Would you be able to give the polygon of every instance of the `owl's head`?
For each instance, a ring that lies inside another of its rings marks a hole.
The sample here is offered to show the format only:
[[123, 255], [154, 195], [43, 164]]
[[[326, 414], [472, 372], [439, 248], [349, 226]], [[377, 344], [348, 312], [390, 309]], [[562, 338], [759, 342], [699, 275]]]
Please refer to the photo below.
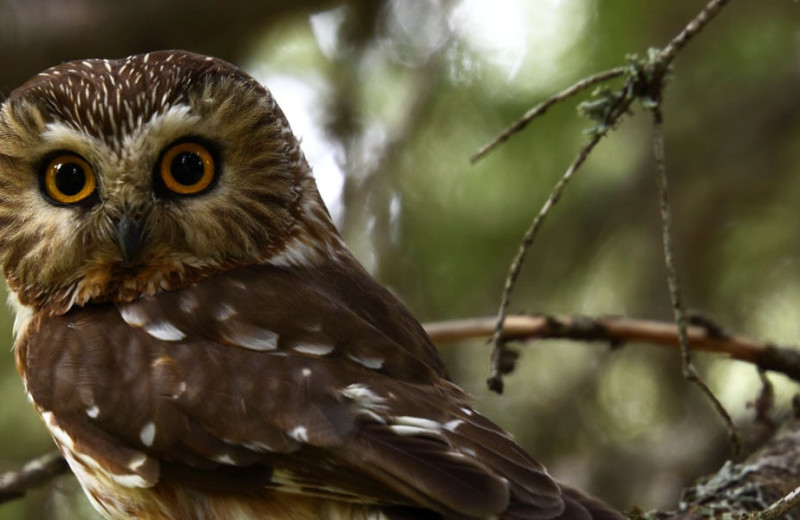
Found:
[[58, 313], [89, 301], [123, 301], [164, 289], [174, 289], [226, 269], [263, 261], [278, 263], [306, 262], [341, 245], [320, 198], [299, 145], [279, 107], [266, 89], [231, 64], [186, 52], [166, 51], [134, 56], [119, 60], [87, 60], [67, 63], [44, 71], [13, 92], [0, 109], [0, 263], [11, 288], [23, 304]]

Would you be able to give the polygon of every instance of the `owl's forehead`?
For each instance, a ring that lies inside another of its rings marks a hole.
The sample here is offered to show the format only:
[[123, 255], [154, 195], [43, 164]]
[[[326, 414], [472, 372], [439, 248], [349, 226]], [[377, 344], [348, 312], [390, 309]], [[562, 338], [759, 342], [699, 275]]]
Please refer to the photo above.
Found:
[[221, 60], [180, 51], [161, 51], [152, 53], [132, 56], [120, 60], [95, 59], [70, 62], [45, 70], [13, 93], [9, 99], [23, 99], [38, 109], [47, 123], [61, 123], [96, 136], [121, 138], [148, 121], [174, 107], [188, 105], [193, 97], [201, 96], [210, 83], [228, 80], [232, 83], [249, 83], [254, 81], [231, 65]]

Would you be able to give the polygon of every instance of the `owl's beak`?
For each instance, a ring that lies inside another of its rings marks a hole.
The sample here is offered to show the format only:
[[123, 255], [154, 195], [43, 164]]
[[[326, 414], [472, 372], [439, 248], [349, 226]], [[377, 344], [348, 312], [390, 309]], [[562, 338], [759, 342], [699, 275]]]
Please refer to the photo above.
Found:
[[125, 264], [130, 265], [136, 258], [140, 251], [144, 235], [142, 222], [131, 218], [127, 215], [123, 214], [116, 224], [116, 229], [117, 239], [123, 259]]

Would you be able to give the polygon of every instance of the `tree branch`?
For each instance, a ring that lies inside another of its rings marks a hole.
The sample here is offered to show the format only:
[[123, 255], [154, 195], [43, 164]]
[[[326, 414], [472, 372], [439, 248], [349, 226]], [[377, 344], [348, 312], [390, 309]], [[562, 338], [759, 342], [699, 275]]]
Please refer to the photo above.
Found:
[[[674, 322], [668, 322], [618, 317], [598, 317], [551, 315], [508, 315], [502, 330], [502, 341], [530, 341], [540, 339], [563, 339], [593, 342], [605, 342], [615, 346], [633, 342], [639, 342], [675, 348], [680, 346], [678, 328]], [[710, 321], [698, 318], [691, 318], [686, 330], [689, 344], [692, 350], [725, 354], [730, 358], [750, 363], [764, 370], [781, 373], [800, 382], [800, 351], [793, 348], [755, 340], [739, 335], [729, 334]], [[496, 317], [486, 317], [439, 322], [426, 324], [425, 328], [434, 343], [442, 344], [471, 339], [489, 339], [495, 331]]]
[[592, 75], [577, 82], [571, 86], [545, 100], [529, 110], [491, 141], [482, 147], [470, 157], [470, 163], [475, 163], [511, 137], [522, 130], [533, 120], [542, 115], [551, 107], [558, 103], [566, 100], [595, 85], [623, 75], [626, 71], [625, 67], [619, 67]]
[[[546, 217], [560, 198], [567, 184], [581, 166], [592, 150], [607, 133], [616, 126], [636, 99], [646, 107], [654, 111], [658, 109], [672, 60], [685, 45], [704, 28], [729, 0], [710, 0], [702, 10], [661, 50], [651, 49], [646, 59], [630, 58], [628, 66], [622, 68], [626, 78], [624, 85], [615, 91], [602, 87], [595, 95], [595, 99], [578, 106], [583, 114], [595, 121], [596, 125], [590, 132], [591, 136], [590, 142], [583, 146], [554, 188], [527, 230], [517, 253], [512, 262], [505, 282], [496, 320], [495, 332], [492, 338], [490, 374], [486, 382], [491, 390], [502, 394], [503, 386], [503, 375], [513, 370], [515, 358], [500, 340], [512, 292], [528, 251], [532, 245]], [[586, 87], [617, 76], [615, 69], [586, 79], [558, 94], [526, 114], [487, 147], [492, 148], [523, 128], [534, 118], [544, 113], [549, 106], [574, 94]], [[693, 370], [691, 365], [684, 363], [684, 373], [703, 389], [729, 424], [727, 413]], [[683, 324], [680, 302], [675, 299], [674, 282], [676, 278], [671, 275], [669, 280], [673, 305], [677, 310], [676, 318], [681, 328]], [[671, 267], [669, 248], [667, 247], [667, 265]], [[664, 238], [666, 247], [669, 240], [668, 233]], [[689, 357], [686, 350], [684, 361]], [[477, 155], [483, 154], [483, 148]]]
[[29, 461], [21, 469], [0, 474], [0, 504], [23, 496], [32, 489], [45, 485], [56, 477], [69, 471], [68, 465], [59, 452], [55, 451]]
[[[556, 185], [526, 232], [510, 267], [506, 280], [496, 321], [495, 331], [492, 340], [491, 370], [487, 383], [490, 389], [501, 394], [503, 390], [503, 375], [513, 370], [513, 361], [509, 364], [509, 352], [500, 338], [510, 301], [512, 291], [523, 265], [528, 251], [550, 211], [560, 198], [564, 190], [573, 176], [584, 162], [593, 149], [606, 134], [608, 130], [606, 129], [595, 133], [590, 141], [581, 150]], [[625, 104], [617, 107], [620, 113], [625, 112], [632, 101], [628, 100]]]
[[700, 479], [692, 486], [684, 490], [679, 509], [673, 512], [640, 515], [641, 518], [678, 519], [682, 520], [715, 518], [771, 520], [777, 518], [798, 518], [788, 514], [797, 503], [800, 480], [800, 419], [796, 418], [744, 461], [736, 464], [729, 461], [714, 474]]

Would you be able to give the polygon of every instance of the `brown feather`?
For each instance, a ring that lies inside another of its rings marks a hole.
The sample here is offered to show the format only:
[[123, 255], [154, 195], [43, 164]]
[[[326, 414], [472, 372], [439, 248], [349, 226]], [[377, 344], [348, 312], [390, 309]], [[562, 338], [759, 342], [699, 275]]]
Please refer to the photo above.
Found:
[[[551, 518], [564, 509], [560, 489], [545, 472], [493, 424], [472, 410], [465, 394], [420, 360], [436, 356], [431, 344], [419, 327], [375, 326], [375, 317], [396, 314], [399, 303], [386, 291], [376, 290], [371, 279], [358, 280], [362, 271], [341, 265], [289, 270], [265, 265], [238, 269], [178, 291], [165, 292], [131, 304], [97, 305], [76, 309], [63, 316], [41, 318], [35, 335], [19, 347], [26, 363], [29, 390], [40, 409], [87, 423], [87, 409], [97, 407], [88, 438], [110, 436], [169, 465], [161, 479], [179, 476], [202, 487], [227, 488], [232, 481], [238, 489], [254, 491], [268, 481], [271, 469], [289, 470], [299, 479], [294, 493], [333, 486], [343, 501], [368, 501], [360, 474], [373, 478], [372, 501], [426, 506], [450, 518], [481, 518], [497, 515], [507, 508], [520, 512], [508, 518]], [[220, 340], [224, 323], [236, 317], [252, 329], [275, 333], [275, 348], [263, 350]], [[379, 400], [368, 410], [369, 402], [345, 399], [344, 388], [363, 384]], [[380, 368], [369, 368], [347, 356], [352, 344], [360, 356], [386, 360]], [[297, 345], [331, 345], [333, 349], [321, 355], [297, 353]], [[152, 422], [155, 433], [148, 445], [141, 432]], [[308, 327], [288, 318], [302, 311]], [[405, 424], [430, 426], [431, 430], [403, 430]], [[212, 301], [211, 305], [189, 306], [193, 301]], [[336, 471], [319, 470], [327, 464]]]
[[[279, 519], [548, 519], [621, 518], [599, 502], [560, 486], [497, 426], [473, 410], [467, 393], [451, 382], [434, 346], [408, 310], [366, 273], [345, 248], [319, 196], [296, 138], [270, 93], [251, 78], [226, 62], [179, 51], [165, 51], [115, 60], [88, 60], [55, 66], [14, 91], [0, 110], [0, 263], [18, 306], [16, 360], [29, 394], [93, 504], [108, 518]], [[208, 143], [218, 164], [212, 189], [196, 196], [183, 197], [160, 192], [154, 177], [159, 156], [177, 140], [189, 138]], [[85, 204], [57, 205], [42, 194], [39, 176], [47, 154], [67, 150], [85, 159], [97, 176], [97, 193]], [[118, 224], [135, 218], [140, 242], [135, 258], [120, 250]]]

